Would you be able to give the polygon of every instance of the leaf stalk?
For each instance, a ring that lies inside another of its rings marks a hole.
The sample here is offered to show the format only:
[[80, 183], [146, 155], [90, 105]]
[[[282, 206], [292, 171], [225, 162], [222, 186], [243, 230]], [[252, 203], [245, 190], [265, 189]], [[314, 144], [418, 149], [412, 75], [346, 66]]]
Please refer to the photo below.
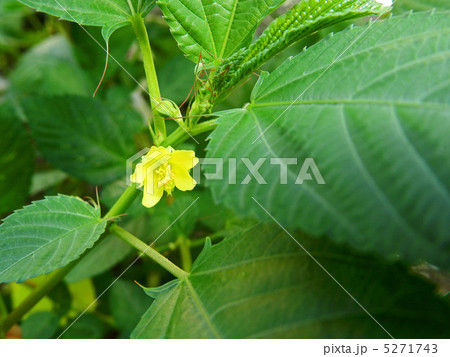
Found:
[[132, 234], [123, 228], [116, 224], [114, 224], [110, 227], [110, 231], [116, 235], [119, 238], [139, 251], [144, 255], [148, 257], [158, 264], [174, 276], [179, 279], [184, 279], [188, 274], [187, 272], [177, 266], [164, 256]]

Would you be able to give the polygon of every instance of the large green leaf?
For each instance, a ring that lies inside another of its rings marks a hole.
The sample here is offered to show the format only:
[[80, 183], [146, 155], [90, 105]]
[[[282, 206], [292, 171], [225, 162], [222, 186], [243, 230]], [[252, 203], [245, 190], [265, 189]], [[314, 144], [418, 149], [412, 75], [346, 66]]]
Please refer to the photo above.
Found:
[[226, 58], [245, 45], [251, 40], [256, 28], [262, 19], [284, 2], [284, 0], [224, 0], [219, 2], [211, 0], [159, 0], [158, 5], [161, 9], [170, 28], [182, 51], [194, 62], [198, 62], [201, 55], [206, 62], [214, 62], [221, 58]]
[[101, 26], [104, 39], [106, 42], [114, 31], [130, 23], [130, 18], [135, 13], [140, 13], [144, 16], [155, 6], [155, 0], [55, 0], [18, 0], [23, 3], [39, 11], [47, 13], [61, 18], [65, 20], [76, 22], [81, 25]]
[[400, 13], [412, 10], [418, 11], [422, 11], [434, 9], [441, 10], [446, 10], [450, 9], [450, 2], [447, 0], [394, 0], [393, 3], [394, 9], [394, 13]]
[[120, 177], [124, 179], [126, 171], [126, 160], [137, 152], [133, 140], [133, 135], [143, 128], [144, 124], [136, 113], [127, 110], [117, 111], [113, 113], [99, 101], [89, 98], [63, 96], [65, 97], [34, 98], [24, 101], [24, 110], [29, 122], [39, 150], [50, 163], [74, 176], [85, 180], [93, 184], [104, 184]]
[[[388, 334], [374, 321], [284, 231], [272, 226], [256, 226], [212, 247], [207, 245], [196, 261], [189, 276], [184, 280], [175, 280], [160, 288], [146, 290], [155, 300], [131, 336], [137, 338], [295, 338], [389, 338]], [[350, 251], [322, 240], [299, 237], [304, 248], [311, 253], [336, 280], [391, 334], [396, 338], [433, 337], [444, 337], [450, 333], [448, 322], [450, 307], [433, 295], [432, 288], [421, 279], [409, 275], [404, 267], [399, 265], [382, 263], [368, 256], [349, 256]]]
[[104, 231], [106, 224], [100, 217], [100, 209], [89, 204], [76, 197], [59, 195], [36, 202], [8, 216], [0, 227], [0, 282], [22, 281], [39, 275], [48, 273], [64, 266], [77, 258], [87, 249], [91, 247]]
[[[263, 76], [252, 94], [252, 101], [246, 108], [223, 113], [217, 130], [212, 133], [208, 157], [238, 158], [237, 184], [209, 180], [215, 197], [242, 214], [252, 214], [271, 221], [271, 215], [286, 227], [296, 227], [314, 235], [329, 234], [336, 241], [347, 242], [359, 250], [377, 252], [389, 258], [400, 257], [414, 263], [422, 259], [446, 268], [450, 268], [450, 194], [450, 152], [449, 148], [450, 126], [450, 80], [450, 13], [422, 13], [400, 17], [345, 31], [323, 41], [290, 60], [268, 76]], [[280, 165], [270, 165], [267, 159], [259, 171], [268, 184], [258, 184], [254, 178], [247, 184], [240, 184], [248, 172], [240, 158], [248, 158], [254, 164], [260, 158], [297, 158], [299, 164], [287, 166], [287, 184], [280, 184]], [[311, 179], [295, 185], [303, 162]], [[322, 184], [310, 166], [312, 157], [326, 184]], [[223, 177], [228, 178], [229, 171], [226, 163]]]
[[13, 210], [21, 206], [28, 194], [32, 175], [34, 168], [34, 153], [32, 147], [31, 139], [26, 130], [22, 122], [13, 114], [13, 110], [7, 105], [0, 106], [0, 131], [2, 134], [0, 145], [0, 214]]
[[12, 90], [17, 94], [22, 95], [62, 95], [67, 94], [74, 95], [91, 96], [95, 88], [94, 84], [88, 78], [75, 59], [71, 45], [63, 36], [54, 36], [47, 39], [33, 47], [21, 57], [20, 61], [10, 76]]

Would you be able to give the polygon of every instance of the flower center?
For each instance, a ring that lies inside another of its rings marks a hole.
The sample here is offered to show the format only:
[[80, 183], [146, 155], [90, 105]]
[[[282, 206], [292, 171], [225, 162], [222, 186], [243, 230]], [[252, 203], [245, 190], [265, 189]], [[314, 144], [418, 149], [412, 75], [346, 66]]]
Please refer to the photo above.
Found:
[[170, 164], [166, 163], [164, 163], [155, 171], [156, 175], [157, 184], [158, 188], [162, 188], [170, 195], [175, 186], [174, 178], [174, 174], [172, 172]]

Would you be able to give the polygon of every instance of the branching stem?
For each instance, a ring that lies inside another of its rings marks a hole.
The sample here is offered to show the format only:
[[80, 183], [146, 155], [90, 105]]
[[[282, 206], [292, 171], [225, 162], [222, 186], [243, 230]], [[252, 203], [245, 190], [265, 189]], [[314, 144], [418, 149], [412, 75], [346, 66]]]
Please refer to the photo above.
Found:
[[192, 136], [195, 136], [207, 132], [214, 130], [217, 126], [216, 119], [210, 119], [212, 120], [205, 121], [198, 124], [191, 130], [189, 131], [184, 128], [179, 127], [160, 144], [166, 147], [169, 146], [176, 146], [182, 143]]

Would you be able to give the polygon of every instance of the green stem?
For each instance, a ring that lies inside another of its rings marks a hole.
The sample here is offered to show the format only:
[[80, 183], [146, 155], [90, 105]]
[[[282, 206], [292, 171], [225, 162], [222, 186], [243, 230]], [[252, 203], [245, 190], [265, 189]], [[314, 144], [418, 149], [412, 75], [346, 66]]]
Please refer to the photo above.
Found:
[[159, 145], [161, 141], [166, 138], [166, 131], [165, 122], [156, 109], [162, 100], [152, 54], [150, 43], [144, 21], [143, 17], [139, 14], [136, 14], [130, 18], [131, 23], [137, 38], [141, 51], [143, 59], [144, 68], [148, 85], [151, 106], [153, 110], [153, 118], [156, 135], [155, 140], [158, 141], [154, 144]]
[[158, 264], [177, 278], [183, 279], [189, 274], [177, 266], [150, 246], [146, 244], [140, 240], [132, 234], [116, 224], [113, 224], [110, 228], [111, 232], [128, 244], [132, 246]]
[[128, 186], [128, 187], [111, 208], [104, 217], [105, 220], [107, 220], [122, 214], [129, 208], [136, 198], [141, 192], [137, 189], [135, 184], [130, 185], [132, 186]]
[[[87, 250], [75, 261], [64, 267], [49, 274], [46, 280], [30, 293], [23, 302], [12, 311], [4, 320], [0, 321], [0, 330], [6, 333], [14, 324], [18, 323], [27, 312], [32, 308], [58, 284], [62, 281], [67, 274], [71, 271], [74, 266], [88, 254], [90, 250]], [[125, 191], [103, 218], [105, 219], [109, 219], [117, 216], [125, 212], [134, 201], [140, 191], [136, 189], [134, 185], [132, 185], [125, 190]], [[96, 242], [98, 243], [106, 236], [103, 236]]]
[[188, 272], [190, 271], [192, 264], [192, 258], [189, 239], [185, 236], [181, 234], [178, 238], [182, 264], [183, 269]]
[[214, 130], [217, 126], [216, 119], [210, 119], [212, 120], [205, 121], [198, 124], [191, 130], [189, 131], [181, 127], [179, 127], [166, 138], [160, 145], [167, 147], [168, 146], [176, 146], [188, 139], [191, 136], [195, 136], [207, 132]]
[[7, 317], [7, 310], [6, 305], [0, 291], [0, 322], [6, 315]]

